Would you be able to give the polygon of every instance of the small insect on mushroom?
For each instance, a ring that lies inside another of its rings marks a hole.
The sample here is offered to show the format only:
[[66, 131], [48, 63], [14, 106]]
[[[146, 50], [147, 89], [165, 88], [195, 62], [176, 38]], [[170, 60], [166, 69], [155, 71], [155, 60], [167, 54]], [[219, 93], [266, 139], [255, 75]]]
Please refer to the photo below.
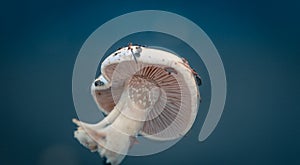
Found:
[[[93, 151], [98, 151], [100, 156], [104, 158], [105, 162], [114, 165], [120, 164], [129, 151], [137, 142], [140, 135], [152, 140], [161, 141], [167, 141], [177, 139], [185, 135], [191, 128], [197, 114], [200, 96], [197, 85], [201, 84], [200, 76], [189, 66], [187, 61], [180, 58], [174, 54], [163, 50], [139, 46], [134, 46], [130, 43], [127, 47], [120, 49], [106, 58], [101, 65], [101, 75], [91, 84], [91, 93], [95, 102], [101, 111], [108, 115], [97, 124], [90, 124], [74, 119], [72, 120], [78, 127], [74, 134], [75, 138], [84, 146]], [[115, 55], [118, 51], [123, 56]], [[175, 65], [180, 62], [183, 65]]]
[[137, 58], [140, 57], [141, 46], [135, 46], [135, 50], [136, 49], [135, 51], [133, 47], [132, 48], [132, 43], [129, 43], [127, 47], [129, 47], [127, 49], [131, 51], [132, 56], [133, 56], [136, 63], [137, 63]]
[[202, 84], [202, 80], [200, 76], [199, 76], [197, 72], [193, 72], [196, 73], [194, 75], [198, 86], [201, 86]]

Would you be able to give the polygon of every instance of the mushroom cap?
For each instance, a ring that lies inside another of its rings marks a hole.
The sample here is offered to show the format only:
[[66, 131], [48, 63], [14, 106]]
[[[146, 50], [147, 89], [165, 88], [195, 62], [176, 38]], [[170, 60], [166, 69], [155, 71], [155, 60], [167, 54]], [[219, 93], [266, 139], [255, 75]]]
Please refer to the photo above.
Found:
[[151, 110], [148, 114], [143, 127], [140, 133], [147, 138], [157, 140], [171, 140], [176, 139], [185, 135], [192, 125], [196, 117], [200, 100], [200, 95], [193, 70], [189, 66], [187, 61], [170, 52], [154, 48], [130, 45], [130, 46], [122, 48], [108, 56], [101, 65], [101, 75], [98, 79], [104, 82], [105, 86], [103, 88], [91, 91], [100, 110], [107, 114], [111, 112], [116, 104], [117, 104], [126, 85], [125, 82], [134, 75], [142, 77], [152, 82], [161, 89], [161, 94]]

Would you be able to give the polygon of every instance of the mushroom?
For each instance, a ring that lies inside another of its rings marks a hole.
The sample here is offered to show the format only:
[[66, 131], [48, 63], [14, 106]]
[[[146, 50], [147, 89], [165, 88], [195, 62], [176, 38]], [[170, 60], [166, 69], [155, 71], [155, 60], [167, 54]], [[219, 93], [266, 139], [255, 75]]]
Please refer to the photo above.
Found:
[[80, 143], [94, 152], [98, 151], [101, 157], [105, 157], [107, 163], [114, 165], [120, 164], [130, 148], [137, 142], [137, 136], [141, 135], [148, 139], [160, 141], [173, 140], [181, 137], [186, 134], [191, 127], [196, 117], [200, 98], [197, 82], [199, 77], [186, 61], [172, 53], [163, 50], [140, 46], [132, 46], [131, 44], [126, 47], [120, 49], [113, 53], [105, 59], [101, 65], [101, 75], [92, 83], [91, 90], [92, 95], [99, 109], [107, 115], [103, 120], [96, 124], [90, 124], [74, 119], [72, 120], [79, 128], [73, 133]]

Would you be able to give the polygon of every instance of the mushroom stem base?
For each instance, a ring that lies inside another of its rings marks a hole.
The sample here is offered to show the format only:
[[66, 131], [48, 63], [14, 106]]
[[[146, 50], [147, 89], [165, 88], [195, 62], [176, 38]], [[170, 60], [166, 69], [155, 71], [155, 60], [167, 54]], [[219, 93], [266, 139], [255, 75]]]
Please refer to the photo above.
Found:
[[[137, 109], [134, 106], [125, 104], [125, 105], [121, 112], [117, 116], [115, 120], [109, 125], [103, 128], [99, 127], [99, 126], [102, 121], [97, 124], [93, 125], [78, 121], [78, 120], [74, 119], [73, 122], [78, 125], [77, 131], [75, 131], [74, 135], [80, 143], [89, 149], [93, 152], [98, 151], [101, 157], [106, 157], [107, 163], [111, 163], [113, 165], [118, 165], [123, 159], [131, 146], [136, 143], [136, 137], [139, 132], [142, 128], [144, 123], [142, 119], [144, 119], [146, 115], [142, 110]], [[131, 118], [136, 116], [136, 119]], [[138, 111], [140, 113], [135, 113]], [[106, 118], [110, 116], [108, 115]]]

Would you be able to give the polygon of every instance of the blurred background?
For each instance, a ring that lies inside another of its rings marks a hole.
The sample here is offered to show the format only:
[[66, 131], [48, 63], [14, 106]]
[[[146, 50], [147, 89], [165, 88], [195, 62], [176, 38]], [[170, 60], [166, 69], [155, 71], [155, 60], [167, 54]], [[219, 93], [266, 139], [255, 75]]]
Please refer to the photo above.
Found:
[[[211, 1], [207, 2], [181, 1], [96, 1], [84, 2], [75, 0], [71, 1], [46, 0], [16, 1], [0, 1], [0, 38], [1, 58], [0, 62], [1, 74], [1, 108], [0, 165], [81, 165], [85, 164], [100, 165], [103, 160], [95, 153], [91, 153], [77, 142], [72, 136], [76, 126], [71, 123], [71, 119], [77, 117], [72, 98], [72, 73], [75, 60], [82, 45], [91, 33], [108, 20], [126, 13], [139, 10], [163, 10], [173, 12], [189, 19], [202, 28], [215, 44], [223, 61], [227, 77], [228, 91], [225, 109], [218, 126], [205, 142], [198, 142], [198, 135], [206, 115], [210, 101], [210, 89], [209, 78], [201, 60], [193, 58], [198, 55], [181, 55], [193, 62], [203, 79], [203, 84], [200, 89], [203, 100], [195, 123], [190, 132], [179, 142], [168, 150], [154, 155], [142, 157], [126, 157], [122, 164], [126, 165], [141, 164], [145, 165], [160, 164], [300, 164], [300, 141], [300, 111], [298, 103], [300, 89], [299, 69], [300, 50], [299, 46], [300, 12], [300, 2], [295, 0], [281, 1]], [[119, 47], [128, 42], [139, 42], [146, 43], [155, 38], [156, 34], [144, 34], [144, 36], [129, 36], [128, 40], [124, 39], [111, 48]]]

